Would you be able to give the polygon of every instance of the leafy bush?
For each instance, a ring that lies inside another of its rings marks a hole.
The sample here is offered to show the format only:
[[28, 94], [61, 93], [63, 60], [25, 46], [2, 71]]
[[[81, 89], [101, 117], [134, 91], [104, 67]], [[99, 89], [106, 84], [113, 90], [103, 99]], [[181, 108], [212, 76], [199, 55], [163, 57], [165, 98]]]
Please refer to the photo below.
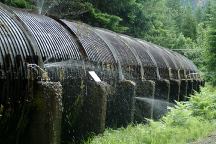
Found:
[[192, 96], [189, 104], [188, 102], [187, 105], [188, 109], [192, 109], [190, 110], [192, 111], [194, 116], [199, 116], [204, 118], [208, 120], [212, 120], [216, 119], [216, 93], [215, 88], [209, 87], [208, 88], [204, 88], [202, 92], [201, 93], [197, 93], [196, 96]]
[[126, 128], [121, 128], [117, 130], [108, 129], [101, 135], [95, 137], [86, 142], [86, 144], [142, 144], [146, 143], [147, 144], [171, 144], [176, 143], [181, 144], [193, 141], [198, 138], [203, 137], [207, 135], [212, 131], [216, 129], [216, 124], [214, 120], [216, 117], [216, 90], [209, 86], [207, 88], [203, 88], [201, 93], [197, 93], [189, 99], [191, 100], [187, 102], [177, 102], [177, 105], [175, 107], [169, 108], [170, 110], [167, 114], [158, 121], [149, 120], [149, 124], [145, 125], [141, 124], [137, 125], [131, 125]]

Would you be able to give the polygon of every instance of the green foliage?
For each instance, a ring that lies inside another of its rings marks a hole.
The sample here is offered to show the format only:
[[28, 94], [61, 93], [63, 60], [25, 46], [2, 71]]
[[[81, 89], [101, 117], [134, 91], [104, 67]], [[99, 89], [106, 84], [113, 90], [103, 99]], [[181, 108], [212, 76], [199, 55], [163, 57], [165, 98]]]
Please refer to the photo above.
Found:
[[190, 11], [188, 12], [187, 12], [185, 16], [181, 25], [181, 31], [183, 32], [184, 36], [188, 37], [192, 39], [196, 39], [197, 33], [197, 25], [195, 17], [193, 16], [191, 11]]
[[204, 89], [201, 93], [197, 93], [196, 95], [191, 97], [190, 102], [191, 103], [187, 103], [187, 107], [194, 113], [191, 113], [195, 116], [199, 116], [211, 121], [216, 119], [216, 93], [215, 88], [210, 87], [207, 89], [208, 88], [204, 88]]
[[105, 131], [103, 135], [97, 136], [90, 140], [85, 143], [94, 144], [137, 144], [145, 143], [148, 144], [160, 144], [164, 143], [169, 144], [182, 144], [190, 142], [207, 135], [216, 128], [215, 117], [216, 119], [216, 90], [211, 87], [206, 87], [208, 88], [203, 88], [201, 93], [191, 97], [190, 101], [186, 102], [178, 102], [176, 106], [171, 108], [167, 115], [161, 118], [160, 121], [154, 121], [150, 120], [148, 125], [139, 124], [135, 126], [131, 125], [126, 128], [122, 128], [115, 130], [109, 129]]
[[208, 40], [207, 38], [208, 46], [207, 53], [205, 54], [206, 62], [206, 66], [205, 68], [207, 69], [206, 74], [207, 79], [214, 85], [216, 86], [216, 53], [216, 2], [214, 1], [212, 1], [210, 6], [209, 4], [206, 15], [207, 19], [206, 23], [207, 27], [208, 33], [207, 32]]
[[129, 28], [127, 27], [121, 26], [119, 23], [123, 20], [119, 17], [114, 15], [110, 15], [106, 13], [103, 13], [99, 11], [96, 9], [92, 8], [90, 11], [90, 14], [92, 15], [90, 15], [92, 18], [93, 19], [97, 22], [98, 22], [99, 25], [103, 25], [103, 27], [109, 29], [113, 30], [117, 32], [124, 32]]
[[31, 7], [31, 3], [30, 0], [4, 0], [3, 3], [4, 3], [11, 6], [21, 8], [30, 8]]
[[[114, 27], [110, 27], [109, 29], [119, 32], [123, 32], [127, 34], [132, 35], [136, 37], [142, 37], [149, 27], [149, 23], [147, 19], [146, 15], [143, 10], [145, 9], [142, 4], [143, 3], [138, 2], [135, 0], [122, 0], [118, 1], [114, 0], [105, 0], [101, 1], [95, 0], [85, 0], [91, 3], [94, 7], [96, 11], [101, 11], [99, 12], [104, 13], [113, 17], [114, 15], [120, 18], [118, 23], [115, 24]], [[101, 21], [98, 23], [97, 19], [89, 19], [81, 19], [85, 22], [90, 23], [94, 25], [107, 28], [107, 24], [105, 23], [105, 26]], [[90, 17], [88, 13], [83, 17], [87, 18]], [[116, 27], [120, 27], [121, 28], [120, 30], [116, 29]], [[110, 18], [106, 17], [105, 19], [102, 20], [106, 21], [106, 18]], [[99, 15], [94, 15], [97, 16]]]

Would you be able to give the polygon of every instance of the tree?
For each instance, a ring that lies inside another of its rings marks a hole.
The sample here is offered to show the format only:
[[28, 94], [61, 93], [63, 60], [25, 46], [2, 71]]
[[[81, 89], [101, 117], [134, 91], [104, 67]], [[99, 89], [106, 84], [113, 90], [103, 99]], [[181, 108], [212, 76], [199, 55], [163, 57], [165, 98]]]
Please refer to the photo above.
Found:
[[[138, 1], [134, 0], [118, 0], [120, 1], [112, 0], [105, 0], [101, 1], [97, 0], [87, 0], [94, 5], [95, 9], [101, 12], [102, 13], [106, 13], [106, 14], [118, 16], [123, 21], [119, 21], [119, 25], [123, 26], [124, 27], [128, 29], [123, 29], [126, 31], [122, 31], [126, 34], [131, 35], [135, 37], [139, 37], [140, 38], [144, 36], [146, 31], [148, 31], [150, 27], [150, 25], [149, 21], [147, 17], [148, 14], [144, 13], [144, 4]], [[103, 27], [105, 26], [101, 23], [91, 21], [91, 24], [95, 25], [95, 23], [100, 26]], [[88, 13], [87, 15], [84, 15], [84, 20], [89, 17]]]
[[209, 27], [208, 36], [208, 40], [209, 46], [207, 56], [207, 67], [208, 71], [207, 75], [210, 80], [212, 83], [212, 84], [216, 86], [216, 6], [215, 2], [212, 2], [211, 7], [208, 12], [210, 21], [209, 21], [208, 25]]
[[196, 19], [192, 12], [192, 9], [188, 8], [184, 11], [186, 11], [183, 16], [182, 22], [180, 27], [182, 32], [186, 38], [187, 37], [188, 37], [194, 40], [196, 39], [197, 33], [197, 24]]
[[30, 0], [3, 0], [2, 2], [6, 4], [14, 7], [23, 8], [31, 8], [32, 6], [32, 4]]
[[95, 1], [88, 0], [58, 0], [60, 1], [55, 0], [53, 1], [45, 0], [43, 14], [50, 15], [58, 18], [74, 20], [80, 20], [86, 23], [91, 25], [105, 28], [118, 32], [123, 32], [127, 30], [128, 28], [120, 24], [122, 20], [120, 17], [107, 12], [108, 11], [101, 11], [106, 6], [98, 8], [97, 7], [97, 3], [99, 4], [100, 1], [96, 1], [93, 3]]

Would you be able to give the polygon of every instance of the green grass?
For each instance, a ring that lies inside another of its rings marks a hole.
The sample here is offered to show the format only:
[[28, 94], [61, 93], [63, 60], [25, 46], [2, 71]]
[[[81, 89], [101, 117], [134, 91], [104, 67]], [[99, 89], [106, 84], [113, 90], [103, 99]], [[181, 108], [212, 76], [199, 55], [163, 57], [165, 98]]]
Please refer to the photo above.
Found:
[[182, 144], [190, 142], [202, 137], [207, 136], [208, 134], [216, 129], [216, 90], [212, 87], [208, 86], [205, 88], [203, 88], [201, 93], [197, 93], [189, 99], [191, 100], [187, 102], [178, 102], [176, 106], [170, 109], [170, 111], [163, 117], [159, 121], [155, 121], [149, 120], [149, 124], [143, 125], [144, 124], [134, 125], [130, 125], [126, 128], [121, 128], [117, 130], [107, 129], [102, 135], [96, 136], [92, 138], [85, 142], [85, 144], [146, 144]]

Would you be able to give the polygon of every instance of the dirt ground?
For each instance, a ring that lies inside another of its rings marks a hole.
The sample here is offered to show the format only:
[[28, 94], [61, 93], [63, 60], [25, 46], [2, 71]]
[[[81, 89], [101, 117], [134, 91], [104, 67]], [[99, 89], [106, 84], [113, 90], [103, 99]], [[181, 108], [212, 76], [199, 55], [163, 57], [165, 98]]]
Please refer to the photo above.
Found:
[[214, 132], [207, 137], [199, 140], [195, 142], [189, 143], [192, 144], [216, 144], [216, 131]]

